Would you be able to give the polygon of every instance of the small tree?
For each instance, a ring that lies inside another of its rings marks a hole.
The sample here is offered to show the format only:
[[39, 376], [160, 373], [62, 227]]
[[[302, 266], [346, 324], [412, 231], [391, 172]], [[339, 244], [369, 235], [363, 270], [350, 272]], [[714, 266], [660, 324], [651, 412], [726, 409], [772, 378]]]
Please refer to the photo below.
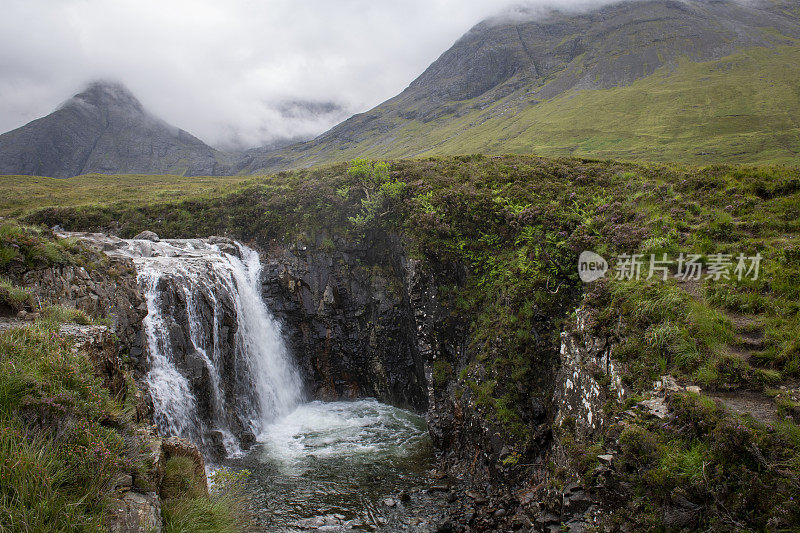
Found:
[[407, 185], [406, 183], [390, 177], [389, 166], [386, 162], [378, 162], [374, 163], [365, 159], [356, 159], [351, 162], [347, 172], [349, 176], [357, 182], [357, 186], [363, 190], [365, 197], [361, 201], [361, 210], [357, 215], [348, 219], [353, 225], [362, 230], [377, 223], [389, 214], [392, 204], [401, 197]]

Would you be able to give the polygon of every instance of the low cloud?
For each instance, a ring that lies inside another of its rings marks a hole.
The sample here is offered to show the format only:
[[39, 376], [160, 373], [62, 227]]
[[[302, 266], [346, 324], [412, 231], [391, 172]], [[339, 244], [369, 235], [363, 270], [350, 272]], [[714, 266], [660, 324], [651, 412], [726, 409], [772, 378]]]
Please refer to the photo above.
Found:
[[[367, 110], [401, 91], [464, 32], [481, 20], [520, 3], [491, 0], [406, 0], [402, 2], [383, 0], [263, 0], [177, 0], [170, 2], [151, 0], [5, 0], [0, 31], [0, 131], [7, 131], [50, 112], [92, 79], [115, 79], [126, 85], [152, 113], [218, 147], [245, 148], [289, 138], [307, 138], [319, 134], [351, 114]], [[586, 8], [588, 1], [527, 2], [528, 10], [549, 6], [563, 9]]]

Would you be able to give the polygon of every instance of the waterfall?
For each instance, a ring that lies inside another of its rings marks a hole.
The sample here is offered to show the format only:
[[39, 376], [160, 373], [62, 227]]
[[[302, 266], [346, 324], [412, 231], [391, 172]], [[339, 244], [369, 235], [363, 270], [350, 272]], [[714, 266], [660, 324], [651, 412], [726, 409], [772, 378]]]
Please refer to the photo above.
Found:
[[294, 409], [301, 400], [301, 380], [282, 339], [279, 325], [261, 298], [260, 290], [261, 262], [257, 252], [240, 243], [218, 239], [214, 240], [126, 241], [125, 255], [133, 259], [146, 300], [148, 312], [144, 322], [149, 354], [149, 369], [144, 380], [152, 398], [155, 422], [163, 434], [184, 437], [208, 449], [231, 455], [259, 436], [270, 422]]

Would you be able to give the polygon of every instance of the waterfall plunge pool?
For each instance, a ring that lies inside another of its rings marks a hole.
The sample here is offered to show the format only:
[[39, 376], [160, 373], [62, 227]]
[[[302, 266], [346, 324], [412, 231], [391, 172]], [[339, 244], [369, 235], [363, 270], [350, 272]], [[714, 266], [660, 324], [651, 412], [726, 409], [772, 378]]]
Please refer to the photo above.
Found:
[[[236, 470], [248, 469], [251, 473], [249, 482], [254, 494], [252, 506], [259, 528], [264, 531], [308, 531], [385, 530], [432, 531], [444, 503], [445, 494], [424, 489], [430, 486], [429, 472], [433, 466], [433, 456], [423, 417], [368, 399], [349, 402], [313, 402], [300, 405], [292, 412], [267, 426], [259, 439], [260, 443], [249, 454], [225, 460], [222, 466]], [[408, 501], [402, 502], [399, 494], [409, 494]]]
[[[143, 324], [147, 340], [147, 370], [144, 382], [153, 400], [154, 420], [162, 434], [186, 437], [205, 451], [217, 445], [209, 435], [222, 435], [222, 444], [228, 456], [218, 467], [251, 471], [248, 500], [260, 530], [272, 532], [314, 530], [330, 531], [375, 530], [432, 531], [446, 504], [446, 492], [431, 489], [432, 448], [423, 417], [370, 400], [301, 403], [302, 394], [299, 375], [282, 338], [280, 327], [260, 295], [261, 263], [257, 252], [242, 244], [225, 238], [160, 240], [140, 239], [125, 240], [96, 234], [70, 234], [93, 241], [109, 255], [132, 259], [149, 310]], [[241, 452], [240, 435], [258, 435], [258, 444], [247, 453]]]

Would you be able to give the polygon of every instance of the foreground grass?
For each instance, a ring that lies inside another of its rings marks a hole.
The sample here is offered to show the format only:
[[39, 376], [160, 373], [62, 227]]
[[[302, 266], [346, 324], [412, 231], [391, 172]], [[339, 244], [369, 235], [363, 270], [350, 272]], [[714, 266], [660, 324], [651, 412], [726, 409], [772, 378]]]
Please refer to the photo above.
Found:
[[252, 522], [247, 503], [247, 490], [245, 485], [249, 472], [245, 470], [237, 472], [222, 469], [212, 473], [211, 478], [210, 494], [205, 494], [198, 489], [199, 482], [194, 471], [194, 465], [182, 458], [176, 457], [167, 462], [163, 485], [169, 488], [161, 492], [165, 500], [163, 512], [165, 520], [164, 533], [240, 533], [250, 531]]
[[[47, 311], [42, 320], [33, 325], [0, 333], [0, 353], [4, 354], [0, 367], [0, 530], [26, 532], [58, 531], [85, 532], [105, 531], [108, 525], [108, 512], [117, 494], [114, 483], [123, 474], [133, 475], [140, 490], [151, 491], [158, 487], [148, 486], [143, 444], [135, 436], [133, 414], [136, 409], [122, 398], [112, 398], [95, 374], [87, 355], [71, 350], [70, 341], [59, 335], [60, 319], [70, 315], [82, 323], [86, 319], [76, 312], [70, 313], [63, 310]], [[181, 457], [168, 460], [165, 478], [176, 490], [162, 494], [165, 532], [239, 533], [248, 530], [248, 520], [237, 480], [221, 479], [210, 495], [204, 492], [204, 482], [197, 479], [192, 461]], [[189, 468], [180, 464], [181, 460], [190, 462]]]
[[58, 335], [58, 325], [47, 320], [28, 327], [10, 330], [0, 334], [0, 353], [4, 354], [0, 368], [0, 526], [11, 531], [98, 531], [103, 524], [104, 513], [117, 475], [127, 472], [140, 473], [140, 450], [131, 444], [132, 415], [122, 399], [112, 398], [96, 377], [87, 355], [72, 352], [69, 340]]
[[619, 434], [621, 452], [617, 463], [621, 478], [632, 487], [630, 499], [622, 504], [612, 519], [618, 526], [635, 524], [647, 530], [662, 528], [665, 517], [663, 509], [681, 507], [693, 517], [687, 524], [693, 528], [717, 531], [789, 531], [794, 529], [800, 519], [800, 502], [797, 497], [800, 487], [800, 428], [788, 420], [765, 426], [748, 417], [742, 418], [730, 414], [709, 399], [692, 394], [674, 396], [669, 403], [674, 417], [666, 424], [649, 420], [614, 428]]

